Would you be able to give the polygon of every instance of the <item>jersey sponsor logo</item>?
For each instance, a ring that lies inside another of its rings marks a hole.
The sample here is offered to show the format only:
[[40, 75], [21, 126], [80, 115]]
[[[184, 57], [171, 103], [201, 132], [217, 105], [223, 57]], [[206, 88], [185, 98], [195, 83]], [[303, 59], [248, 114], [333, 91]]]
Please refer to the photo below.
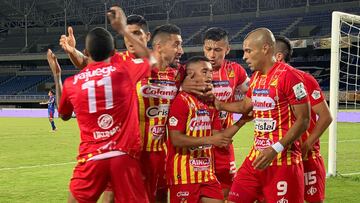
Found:
[[194, 166], [194, 171], [205, 171], [209, 170], [211, 161], [210, 158], [206, 157], [202, 157], [198, 158], [195, 158], [190, 160], [190, 164], [193, 168]]
[[146, 109], [146, 114], [149, 118], [153, 118], [157, 117], [159, 118], [163, 117], [167, 117], [169, 110], [169, 104], [161, 104], [163, 105], [155, 106], [151, 106]]
[[175, 195], [178, 197], [188, 197], [189, 195], [189, 191], [180, 191]]
[[253, 95], [265, 95], [263, 96], [268, 95], [269, 95], [270, 91], [269, 89], [254, 89], [253, 91]]
[[113, 119], [111, 115], [106, 114], [102, 114], [102, 115], [98, 117], [98, 121], [97, 122], [99, 127], [105, 130], [109, 129], [113, 124]]
[[253, 110], [262, 111], [266, 111], [271, 110], [275, 108], [275, 102], [271, 97], [257, 96], [252, 96], [252, 98]]
[[89, 71], [88, 69], [85, 71], [75, 75], [74, 78], [73, 84], [75, 84], [80, 80], [84, 80], [85, 82], [89, 80], [91, 78], [97, 76], [101, 76], [105, 77], [110, 76], [111, 72], [117, 71], [116, 70], [116, 68], [112, 66], [108, 66], [106, 67], [98, 68], [94, 70]]
[[191, 131], [204, 130], [210, 130], [211, 128], [211, 121], [209, 116], [199, 116], [194, 118], [193, 117], [190, 121], [190, 125], [189, 126]]
[[139, 64], [144, 63], [144, 60], [140, 58], [135, 58], [137, 59], [132, 59], [133, 63], [135, 64]]
[[268, 138], [262, 137], [255, 137], [255, 149], [258, 150], [262, 150], [266, 148], [271, 146], [273, 143], [273, 141]]
[[312, 186], [307, 190], [307, 194], [312, 196], [312, 195], [316, 194], [317, 190], [318, 189]]
[[152, 139], [157, 140], [162, 139], [160, 138], [164, 137], [166, 130], [165, 126], [163, 125], [156, 125], [152, 127], [151, 130], [153, 136]]
[[292, 87], [296, 98], [298, 100], [300, 100], [307, 96], [307, 94], [303, 83], [301, 82], [297, 84]]
[[210, 115], [210, 113], [205, 109], [200, 109], [196, 111], [196, 115], [201, 116], [206, 115]]
[[169, 120], [169, 125], [172, 126], [177, 126], [178, 122], [178, 119], [176, 117], [172, 116]]
[[316, 90], [314, 90], [311, 96], [312, 96], [313, 99], [316, 100], [320, 98], [321, 96], [320, 91]]
[[187, 148], [191, 151], [200, 151], [210, 149], [212, 148], [212, 145], [202, 145], [200, 146]]
[[158, 86], [150, 85], [146, 85], [142, 87], [141, 86], [140, 93], [146, 98], [150, 98], [148, 97], [167, 99], [173, 99], [177, 94], [178, 90], [176, 86]]
[[232, 91], [233, 92], [231, 87], [227, 86], [228, 87], [224, 87], [220, 86], [221, 87], [214, 87], [213, 92], [215, 96], [217, 99], [222, 101], [225, 100], [229, 99], [232, 95]]
[[277, 201], [277, 203], [288, 203], [288, 202], [287, 198], [286, 200], [284, 196], [283, 198]]
[[262, 132], [271, 132], [275, 130], [276, 128], [276, 124], [277, 122], [271, 118], [257, 118], [254, 120], [255, 126], [255, 131]]
[[163, 85], [176, 85], [176, 82], [175, 81], [165, 80], [150, 79], [150, 81], [149, 79], [150, 83], [153, 83]]
[[224, 111], [219, 111], [219, 116], [220, 120], [225, 120], [227, 118], [228, 112]]
[[213, 80], [212, 83], [215, 87], [218, 86], [229, 86], [230, 84], [231, 83], [227, 80], [220, 80], [222, 81], [217, 80]]
[[115, 126], [115, 127], [107, 131], [97, 131], [93, 132], [93, 136], [95, 140], [106, 138], [112, 137], [114, 134], [120, 131], [120, 126]]

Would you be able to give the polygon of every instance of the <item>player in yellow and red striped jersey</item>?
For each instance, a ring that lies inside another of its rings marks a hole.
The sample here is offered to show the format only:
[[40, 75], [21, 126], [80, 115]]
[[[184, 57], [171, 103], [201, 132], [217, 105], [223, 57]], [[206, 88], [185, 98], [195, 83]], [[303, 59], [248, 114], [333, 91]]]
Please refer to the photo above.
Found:
[[233, 111], [242, 113], [253, 110], [254, 120], [254, 141], [252, 149], [235, 176], [234, 181], [229, 196], [229, 202], [253, 202], [258, 199], [271, 203], [280, 202], [295, 202], [302, 203], [304, 199], [303, 188], [304, 190], [303, 171], [299, 139], [308, 127], [309, 123], [309, 104], [306, 90], [301, 77], [294, 68], [286, 64], [275, 62], [274, 56], [275, 40], [271, 31], [265, 28], [260, 28], [250, 32], [245, 38], [243, 46], [244, 54], [243, 58], [252, 70], [255, 71], [251, 77], [249, 89], [244, 100], [236, 103], [215, 103], [218, 109]]
[[[304, 83], [306, 88], [309, 93], [308, 97], [309, 97], [311, 108], [311, 116], [310, 125], [307, 131], [302, 135], [302, 152], [304, 168], [304, 176], [305, 188], [304, 193], [305, 201], [315, 203], [319, 202], [319, 203], [323, 202], [325, 195], [325, 182], [326, 176], [324, 163], [320, 151], [320, 143], [319, 139], [322, 134], [332, 122], [332, 118], [324, 96], [318, 83], [314, 77], [308, 73], [298, 70], [303, 77]], [[292, 47], [290, 43], [290, 40], [282, 36], [276, 36], [276, 47], [275, 56], [277, 61], [287, 63], [290, 61], [292, 53]]]
[[[224, 29], [217, 27], [212, 27], [205, 32], [203, 50], [205, 55], [211, 62], [213, 69], [213, 80], [212, 80], [214, 96], [220, 101], [225, 102], [233, 102], [237, 100], [241, 100], [248, 90], [248, 85], [249, 79], [243, 67], [238, 63], [225, 60], [225, 56], [230, 52], [230, 48], [228, 34]], [[220, 183], [221, 183], [225, 199], [226, 199], [232, 183], [233, 178], [236, 172], [236, 168], [233, 144], [230, 144], [229, 146], [222, 148], [215, 147], [214, 151], [215, 153], [215, 173]], [[233, 113], [229, 113], [225, 111], [220, 111], [219, 114], [223, 130], [233, 125]]]
[[180, 85], [180, 80], [183, 80], [184, 72], [179, 67], [179, 60], [183, 52], [182, 46], [181, 31], [177, 26], [171, 24], [167, 24], [158, 27], [154, 30], [152, 38], [153, 55], [158, 62], [156, 67], [153, 68], [150, 76], [140, 81], [137, 85], [137, 90], [139, 105], [139, 112], [140, 126], [143, 143], [143, 150], [141, 159], [143, 172], [146, 180], [146, 185], [150, 198], [151, 202], [159, 201], [166, 202], [167, 198], [167, 192], [165, 172], [166, 149], [165, 142], [167, 135], [166, 125], [168, 113], [170, 106], [178, 92]]
[[[218, 113], [214, 108], [210, 106], [200, 97], [192, 93], [181, 91], [176, 97], [170, 108], [168, 126], [170, 137], [168, 144], [168, 151], [166, 167], [166, 171], [170, 192], [170, 202], [223, 202], [223, 196], [220, 184], [215, 176], [214, 165], [214, 159], [213, 144], [220, 147], [227, 146], [231, 140], [231, 138], [244, 123], [241, 121], [223, 131], [219, 132], [221, 129], [221, 124]], [[203, 56], [191, 57], [186, 64], [186, 73], [193, 72], [193, 80], [200, 82], [210, 82], [212, 77], [212, 67], [207, 58]]]

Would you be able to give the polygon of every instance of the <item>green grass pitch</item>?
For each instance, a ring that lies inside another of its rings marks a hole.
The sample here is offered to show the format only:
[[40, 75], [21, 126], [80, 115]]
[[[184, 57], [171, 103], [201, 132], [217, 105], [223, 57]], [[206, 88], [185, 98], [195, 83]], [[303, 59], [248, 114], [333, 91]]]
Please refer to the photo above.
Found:
[[[13, 202], [65, 202], [68, 194], [68, 184], [75, 164], [79, 139], [79, 132], [75, 118], [68, 122], [64, 122], [59, 119], [54, 120], [59, 130], [54, 133], [49, 132], [50, 126], [46, 118], [0, 118], [0, 203]], [[331, 202], [335, 203], [342, 202], [360, 202], [360, 184], [360, 123], [339, 123], [338, 128], [338, 168], [339, 174], [345, 174], [358, 173], [357, 175], [343, 176], [327, 179], [326, 190], [326, 202]], [[238, 167], [242, 161], [249, 151], [252, 140], [252, 129], [253, 125], [249, 123], [242, 129], [238, 133], [234, 140], [234, 144]], [[322, 153], [327, 165], [327, 131], [322, 138]]]

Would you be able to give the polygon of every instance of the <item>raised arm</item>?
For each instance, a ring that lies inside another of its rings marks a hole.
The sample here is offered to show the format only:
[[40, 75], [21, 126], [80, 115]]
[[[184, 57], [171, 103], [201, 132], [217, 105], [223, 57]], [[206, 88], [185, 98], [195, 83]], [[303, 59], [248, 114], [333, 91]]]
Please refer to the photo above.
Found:
[[75, 66], [80, 69], [85, 68], [88, 63], [88, 57], [86, 56], [75, 48], [76, 46], [76, 41], [72, 27], [70, 27], [72, 26], [68, 27], [68, 36], [64, 35], [61, 35], [59, 42], [59, 44], [62, 48], [68, 55], [71, 61], [74, 65]]
[[[60, 100], [62, 96], [62, 91], [63, 87], [61, 77], [61, 68], [58, 62], [57, 58], [53, 52], [49, 49], [47, 53], [47, 59], [51, 70], [54, 78], [54, 80], [56, 91], [56, 101], [59, 106], [60, 104]], [[63, 120], [68, 120], [71, 118], [72, 114], [72, 113], [64, 115], [59, 113], [59, 117]]]
[[141, 58], [143, 57], [146, 58], [150, 58], [150, 50], [141, 42], [135, 38], [133, 36], [128, 30], [126, 26], [126, 17], [124, 12], [120, 7], [114, 6], [115, 7], [111, 7], [107, 15], [110, 21], [110, 23], [113, 29], [118, 33], [122, 35], [128, 39], [131, 44], [133, 44], [135, 51], [135, 55]]

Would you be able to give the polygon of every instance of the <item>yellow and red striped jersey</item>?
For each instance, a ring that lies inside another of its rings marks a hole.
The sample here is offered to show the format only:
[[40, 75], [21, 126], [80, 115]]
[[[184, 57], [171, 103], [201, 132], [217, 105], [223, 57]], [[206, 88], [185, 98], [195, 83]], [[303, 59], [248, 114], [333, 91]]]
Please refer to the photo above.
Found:
[[165, 143], [167, 134], [166, 125], [169, 108], [172, 102], [177, 94], [183, 74], [182, 68], [177, 69], [168, 67], [164, 70], [160, 70], [157, 68], [152, 69], [149, 77], [143, 79], [137, 83], [137, 92], [139, 104], [140, 131], [143, 142], [143, 150], [148, 151], [162, 151], [166, 149]]
[[[308, 73], [298, 70], [299, 74], [303, 77], [303, 79], [306, 89], [309, 93], [308, 98], [309, 96], [310, 106], [312, 107], [324, 101], [326, 99], [325, 98], [318, 83], [314, 77]], [[317, 117], [316, 113], [312, 110], [311, 111], [310, 124], [308, 129], [307, 130], [302, 136], [302, 142], [305, 142], [308, 137], [309, 137], [315, 126], [317, 121]], [[314, 159], [321, 156], [320, 151], [320, 143], [319, 138], [314, 144], [312, 149], [308, 153], [304, 160], [313, 159]]]
[[[291, 105], [306, 103], [308, 102], [307, 93], [303, 82], [300, 76], [293, 67], [283, 63], [275, 63], [266, 75], [262, 75], [258, 71], [253, 73], [250, 82], [250, 86], [246, 96], [252, 99], [254, 118], [254, 141], [253, 146], [248, 156], [251, 162], [257, 157], [261, 150], [268, 147], [277, 142], [284, 137], [292, 126], [296, 119], [291, 109]], [[277, 156], [271, 164], [279, 166], [297, 164], [301, 162], [301, 153], [299, 139], [281, 152]]]
[[[171, 140], [168, 140], [168, 150], [166, 167], [167, 181], [171, 185], [201, 183], [216, 180], [214, 169], [213, 149], [212, 145], [207, 145], [188, 148], [186, 147], [176, 147], [172, 145]], [[212, 129], [221, 130], [221, 124], [215, 109], [210, 107], [196, 98], [195, 96], [184, 92], [180, 92], [175, 99], [170, 109], [168, 125], [169, 130], [175, 130], [179, 131], [187, 136], [198, 137], [205, 137], [212, 136]]]
[[[213, 80], [212, 80], [214, 96], [220, 101], [225, 102], [231, 102], [239, 100], [247, 93], [249, 79], [243, 67], [237, 63], [226, 60], [224, 60], [223, 64], [219, 70], [214, 70], [213, 73]], [[225, 129], [233, 125], [233, 114], [225, 111], [219, 111], [219, 115], [222, 122], [222, 128]]]

